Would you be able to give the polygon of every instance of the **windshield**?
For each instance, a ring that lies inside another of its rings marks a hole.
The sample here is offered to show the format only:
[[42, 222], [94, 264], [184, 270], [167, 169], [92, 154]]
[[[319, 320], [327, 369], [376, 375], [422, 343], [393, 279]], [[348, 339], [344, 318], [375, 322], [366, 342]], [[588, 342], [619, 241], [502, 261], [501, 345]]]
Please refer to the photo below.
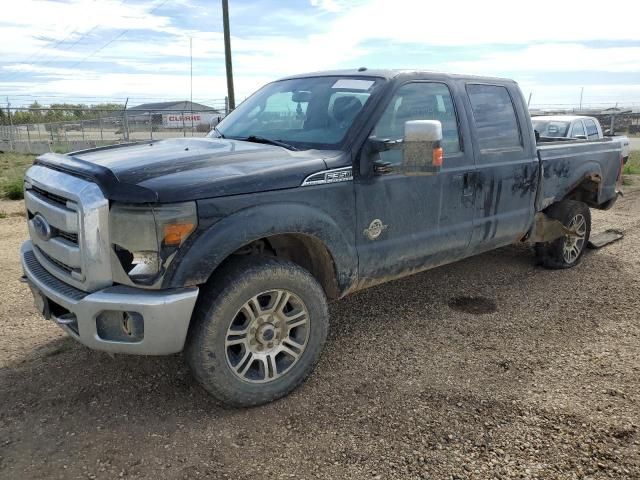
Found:
[[539, 132], [540, 136], [545, 137], [567, 137], [570, 124], [570, 122], [564, 121], [536, 120], [532, 121], [534, 129]]
[[209, 136], [222, 136], [233, 139], [268, 140], [290, 145], [296, 148], [309, 148], [330, 149], [339, 145], [374, 91], [383, 83], [381, 79], [327, 76], [277, 81], [267, 85], [251, 96], [223, 120]]

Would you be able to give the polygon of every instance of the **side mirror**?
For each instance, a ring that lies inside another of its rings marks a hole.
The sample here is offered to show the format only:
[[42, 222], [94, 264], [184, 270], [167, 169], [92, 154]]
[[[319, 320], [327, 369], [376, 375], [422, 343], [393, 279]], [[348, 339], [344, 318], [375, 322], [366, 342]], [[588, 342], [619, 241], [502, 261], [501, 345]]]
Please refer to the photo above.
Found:
[[405, 122], [403, 142], [403, 163], [402, 168], [403, 174], [408, 176], [429, 175], [437, 174], [441, 169], [443, 161], [443, 151], [441, 146], [442, 134], [442, 125], [440, 121], [434, 120], [413, 120]]

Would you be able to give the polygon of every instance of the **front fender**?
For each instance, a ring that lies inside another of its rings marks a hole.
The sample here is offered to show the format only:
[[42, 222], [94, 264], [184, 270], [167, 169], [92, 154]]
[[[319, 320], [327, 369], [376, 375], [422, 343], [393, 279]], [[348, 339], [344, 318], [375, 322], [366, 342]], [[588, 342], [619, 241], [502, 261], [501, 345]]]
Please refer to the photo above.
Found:
[[198, 285], [206, 282], [212, 273], [227, 257], [240, 248], [256, 240], [279, 234], [296, 233], [314, 236], [323, 243], [333, 258], [339, 290], [344, 291], [357, 280], [357, 256], [353, 242], [346, 238], [337, 224], [327, 213], [317, 208], [302, 204], [281, 202], [251, 207], [236, 212], [213, 224], [195, 239], [184, 246], [187, 250], [173, 261], [163, 283], [165, 288], [189, 285]]

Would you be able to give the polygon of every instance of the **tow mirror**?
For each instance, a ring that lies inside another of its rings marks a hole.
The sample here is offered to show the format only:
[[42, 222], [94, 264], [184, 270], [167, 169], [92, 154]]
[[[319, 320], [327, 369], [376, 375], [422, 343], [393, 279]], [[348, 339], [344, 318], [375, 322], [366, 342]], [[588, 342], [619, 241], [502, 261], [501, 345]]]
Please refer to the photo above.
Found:
[[429, 175], [437, 174], [441, 169], [443, 162], [443, 150], [441, 146], [442, 136], [442, 125], [440, 121], [434, 120], [413, 120], [405, 122], [403, 142], [403, 163], [402, 168], [403, 174], [408, 176]]

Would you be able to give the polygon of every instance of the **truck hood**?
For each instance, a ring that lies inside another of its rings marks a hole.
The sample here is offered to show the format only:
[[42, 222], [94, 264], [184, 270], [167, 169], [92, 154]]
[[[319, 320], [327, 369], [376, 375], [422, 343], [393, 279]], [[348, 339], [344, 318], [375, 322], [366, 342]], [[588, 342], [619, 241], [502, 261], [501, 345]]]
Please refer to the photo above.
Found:
[[308, 175], [327, 168], [324, 159], [337, 156], [342, 152], [313, 150], [301, 151], [291, 151], [281, 147], [235, 140], [211, 138], [183, 138], [97, 148], [76, 152], [67, 155], [47, 154], [38, 157], [37, 163], [96, 181], [108, 199], [136, 203], [159, 202], [175, 202], [298, 187]]

